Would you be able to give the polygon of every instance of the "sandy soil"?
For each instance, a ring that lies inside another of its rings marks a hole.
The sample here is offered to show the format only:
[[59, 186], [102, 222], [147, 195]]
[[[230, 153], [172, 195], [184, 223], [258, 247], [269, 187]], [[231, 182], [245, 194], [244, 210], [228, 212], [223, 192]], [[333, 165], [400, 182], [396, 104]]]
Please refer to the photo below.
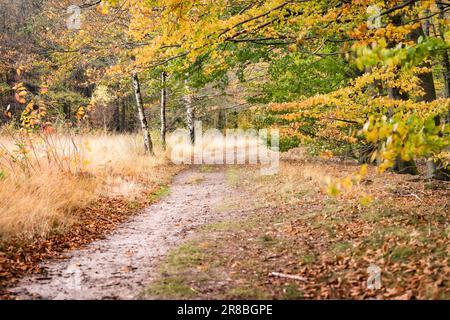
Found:
[[191, 170], [182, 173], [176, 177], [170, 189], [170, 194], [145, 210], [144, 212], [125, 223], [106, 239], [95, 242], [83, 249], [67, 253], [67, 259], [50, 261], [43, 265], [47, 273], [25, 278], [11, 291], [22, 299], [138, 299], [141, 292], [156, 274], [158, 261], [166, 255], [170, 249], [186, 241], [198, 226], [226, 218], [229, 213], [214, 209], [235, 191], [226, 183], [224, 170], [202, 173], [195, 170]]

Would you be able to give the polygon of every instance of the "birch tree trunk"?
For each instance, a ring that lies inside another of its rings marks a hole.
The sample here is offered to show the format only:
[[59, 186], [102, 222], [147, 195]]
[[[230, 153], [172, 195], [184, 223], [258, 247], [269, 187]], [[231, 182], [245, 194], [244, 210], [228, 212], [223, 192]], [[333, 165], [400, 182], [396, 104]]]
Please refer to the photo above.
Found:
[[186, 108], [187, 124], [189, 132], [191, 144], [195, 144], [195, 116], [194, 109], [192, 103], [192, 97], [188, 83], [188, 77], [185, 81], [185, 83], [186, 95], [184, 96], [185, 106]]
[[160, 111], [161, 133], [160, 131], [161, 138], [161, 142], [164, 149], [166, 148], [166, 132], [167, 128], [166, 119], [167, 95], [166, 80], [167, 75], [166, 72], [162, 72], [161, 75], [161, 83], [162, 87], [161, 92], [161, 104]]
[[144, 140], [144, 145], [145, 151], [154, 156], [153, 145], [148, 126], [147, 119], [146, 119], [143, 107], [143, 102], [141, 92], [139, 79], [137, 73], [132, 73], [132, 80], [134, 92], [136, 100], [136, 104], [140, 123]]

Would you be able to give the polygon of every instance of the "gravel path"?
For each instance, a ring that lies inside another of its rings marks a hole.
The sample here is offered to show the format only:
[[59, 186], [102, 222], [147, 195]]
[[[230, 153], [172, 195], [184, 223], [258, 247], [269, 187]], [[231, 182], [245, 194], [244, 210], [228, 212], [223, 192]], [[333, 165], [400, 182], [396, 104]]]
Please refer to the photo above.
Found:
[[235, 192], [226, 183], [224, 170], [204, 173], [192, 170], [182, 173], [175, 178], [170, 194], [121, 226], [107, 238], [93, 243], [81, 250], [72, 251], [67, 254], [68, 259], [51, 261], [43, 265], [47, 272], [46, 276], [38, 275], [25, 278], [11, 291], [23, 299], [138, 299], [140, 293], [156, 274], [157, 263], [172, 248], [184, 242], [194, 232], [195, 228], [204, 224], [226, 218], [228, 214], [214, 209], [231, 193]]

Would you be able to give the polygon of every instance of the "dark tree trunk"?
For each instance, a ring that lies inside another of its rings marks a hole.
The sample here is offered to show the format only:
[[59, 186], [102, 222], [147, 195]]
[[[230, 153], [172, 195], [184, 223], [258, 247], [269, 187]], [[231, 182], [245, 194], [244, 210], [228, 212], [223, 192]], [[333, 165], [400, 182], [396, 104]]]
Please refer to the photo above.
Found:
[[[443, 73], [444, 83], [444, 97], [446, 98], [450, 98], [450, 61], [449, 57], [448, 50], [444, 50], [443, 49], [441, 58], [442, 60]], [[445, 17], [445, 10], [444, 12], [445, 7], [444, 7], [443, 3], [440, 3], [437, 5], [440, 11], [439, 15], [439, 19], [444, 19]], [[443, 27], [441, 23], [439, 23], [438, 26], [438, 32], [441, 39], [445, 41], [445, 39]], [[449, 118], [450, 116], [450, 110], [449, 112]]]
[[127, 105], [126, 100], [122, 100], [121, 103], [121, 122], [120, 129], [121, 127], [121, 132], [125, 132], [127, 131], [126, 120], [126, 111]]
[[[418, 99], [420, 101], [430, 102], [437, 99], [433, 76], [432, 71], [423, 73], [418, 76], [421, 81], [422, 87], [425, 93], [426, 94]], [[427, 177], [442, 180], [449, 180], [450, 176], [450, 170], [439, 160], [429, 159], [427, 163]], [[450, 66], [448, 56], [448, 52], [444, 50], [443, 55], [444, 79], [444, 95], [446, 96], [449, 90], [448, 75], [450, 71]], [[423, 28], [418, 28], [411, 33], [412, 40], [417, 41], [420, 36], [426, 36], [427, 28], [424, 34]], [[436, 116], [434, 120], [436, 125], [439, 126], [441, 124], [441, 120], [439, 116]], [[422, 65], [431, 70], [431, 65], [428, 61]]]
[[[398, 173], [403, 174], [410, 174], [414, 175], [418, 174], [417, 167], [413, 159], [406, 161], [399, 156], [395, 160], [392, 170]], [[419, 75], [420, 79], [425, 92], [425, 96], [420, 99], [426, 100], [431, 99], [435, 96], [434, 82], [431, 74], [426, 73]], [[405, 94], [401, 94], [399, 88], [388, 88], [388, 93], [390, 98], [396, 100], [405, 100], [409, 98]], [[412, 31], [408, 38], [417, 41], [420, 35], [423, 35], [423, 30], [421, 27]], [[391, 21], [396, 27], [402, 24], [402, 15], [396, 15], [393, 17], [391, 17]], [[388, 117], [391, 117], [393, 113], [393, 110], [388, 110]], [[390, 43], [390, 47], [395, 46], [395, 43]]]
[[[398, 156], [395, 160], [394, 162], [394, 166], [392, 168], [393, 171], [402, 174], [408, 174], [417, 175], [418, 171], [416, 166], [414, 160], [405, 161], [400, 157], [402, 156]], [[395, 88], [388, 88], [388, 93], [390, 98], [394, 100], [404, 100], [408, 98], [405, 95], [400, 93], [399, 89]], [[388, 113], [388, 117], [392, 117], [393, 114], [393, 110], [389, 110]]]
[[448, 51], [444, 50], [442, 54], [443, 77], [444, 79], [444, 97], [446, 98], [450, 98], [450, 61]]
[[[450, 166], [446, 167], [442, 161], [436, 160], [438, 161], [430, 161], [427, 166], [428, 170], [428, 177], [441, 180], [450, 181]], [[450, 61], [449, 57], [448, 50], [443, 50], [441, 56], [441, 61], [443, 70], [444, 88], [444, 98], [450, 98]], [[445, 14], [443, 2], [437, 5], [440, 12], [439, 15], [439, 19], [443, 20], [445, 18]], [[442, 24], [438, 21], [438, 33], [440, 38], [445, 41], [445, 38]], [[450, 109], [447, 114], [446, 122], [450, 124]]]
[[119, 98], [118, 97], [116, 101], [115, 101], [113, 118], [114, 126], [114, 130], [117, 132], [121, 131], [120, 130], [120, 105], [121, 99]]
[[238, 109], [234, 109], [233, 113], [234, 129], [238, 129], [239, 125], [239, 114], [237, 110]]
[[418, 174], [418, 170], [414, 160], [410, 160], [406, 161], [401, 158], [401, 156], [398, 156], [395, 161], [394, 163], [393, 170], [398, 173], [401, 174], [407, 174], [416, 175]]
[[219, 130], [224, 130], [226, 126], [226, 111], [224, 109], [220, 109], [218, 110], [217, 121], [217, 125]]
[[[418, 101], [422, 101], [429, 102], [436, 100], [436, 93], [432, 70], [418, 75], [419, 80], [420, 78], [422, 88], [423, 88], [425, 95], [419, 98]], [[425, 37], [425, 34], [422, 28], [423, 27], [420, 27], [410, 32], [409, 38], [416, 43], [420, 37]], [[432, 66], [431, 66], [430, 62], [426, 62], [421, 65], [421, 67], [425, 67], [431, 70]]]
[[66, 120], [70, 121], [71, 119], [71, 109], [70, 104], [66, 103], [63, 104], [63, 109], [65, 117]]

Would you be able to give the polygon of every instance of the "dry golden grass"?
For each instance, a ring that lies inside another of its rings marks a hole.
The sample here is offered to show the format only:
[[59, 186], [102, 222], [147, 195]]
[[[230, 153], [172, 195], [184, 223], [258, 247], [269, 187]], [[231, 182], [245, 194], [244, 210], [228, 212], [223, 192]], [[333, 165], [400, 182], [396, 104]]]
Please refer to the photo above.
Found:
[[[11, 237], [18, 237], [22, 239], [32, 239], [38, 237], [45, 237], [53, 233], [63, 233], [77, 218], [74, 213], [84, 208], [100, 197], [106, 198], [122, 196], [132, 200], [150, 188], [165, 184], [168, 176], [172, 174], [174, 170], [163, 170], [169, 163], [170, 148], [165, 152], [156, 144], [156, 157], [150, 157], [143, 152], [143, 143], [140, 135], [127, 134], [123, 135], [75, 135], [67, 133], [63, 134], [40, 134], [36, 136], [23, 135], [18, 132], [5, 132], [0, 138], [0, 239], [7, 239]], [[215, 150], [222, 151], [224, 146], [213, 139], [205, 139], [201, 148], [203, 152]], [[259, 143], [255, 140], [249, 139], [249, 141], [238, 141], [236, 147]], [[192, 148], [187, 144], [176, 147], [186, 152]], [[22, 156], [21, 150], [26, 153], [26, 159], [19, 160]], [[175, 142], [169, 141], [169, 145], [173, 147]]]
[[34, 236], [38, 236], [42, 237], [51, 232], [57, 232], [69, 226], [72, 218], [71, 213], [75, 210], [83, 207], [91, 202], [95, 197], [95, 192], [97, 184], [97, 180], [77, 177], [64, 174], [45, 172], [38, 175], [8, 177], [0, 182], [0, 233], [2, 237], [19, 236], [29, 238]]
[[[75, 220], [74, 212], [87, 206], [100, 197], [124, 196], [131, 198], [147, 187], [157, 185], [166, 178], [164, 170], [154, 170], [168, 164], [165, 153], [156, 149], [156, 158], [144, 154], [140, 137], [135, 135], [103, 135], [81, 136], [52, 135], [51, 142], [44, 142], [40, 137], [33, 140], [33, 147], [29, 150], [28, 169], [23, 169], [24, 161], [8, 162], [8, 154], [0, 159], [0, 169], [4, 176], [0, 180], [0, 239], [15, 237], [30, 239], [37, 237], [43, 237], [56, 232], [64, 232]], [[14, 151], [16, 141], [11, 137], [0, 137], [0, 145], [9, 152]], [[50, 151], [56, 155], [51, 161], [47, 160]]]

